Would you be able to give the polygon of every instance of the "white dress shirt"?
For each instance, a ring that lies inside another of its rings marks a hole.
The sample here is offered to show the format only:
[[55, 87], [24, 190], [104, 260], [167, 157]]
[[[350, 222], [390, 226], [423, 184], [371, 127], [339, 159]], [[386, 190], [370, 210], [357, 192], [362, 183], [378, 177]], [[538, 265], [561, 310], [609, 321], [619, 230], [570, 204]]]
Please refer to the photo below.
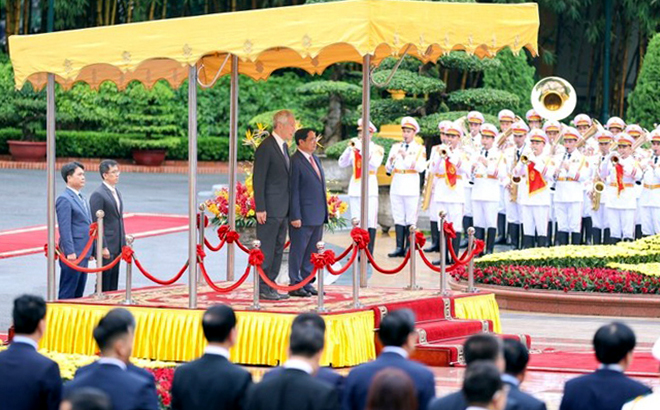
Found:
[[31, 346], [36, 350], [38, 350], [38, 345], [36, 341], [35, 341], [31, 338], [24, 336], [15, 335], [12, 342], [15, 343], [22, 343], [27, 344]]
[[[287, 154], [284, 150], [283, 145], [286, 141], [283, 140], [277, 133], [273, 132], [272, 135], [275, 139], [282, 153], [286, 158]], [[288, 142], [287, 145], [288, 147]]]
[[111, 192], [116, 203], [118, 212], [121, 210], [120, 203], [120, 201], [115, 187], [111, 185], [104, 181], [103, 182], [103, 183]]

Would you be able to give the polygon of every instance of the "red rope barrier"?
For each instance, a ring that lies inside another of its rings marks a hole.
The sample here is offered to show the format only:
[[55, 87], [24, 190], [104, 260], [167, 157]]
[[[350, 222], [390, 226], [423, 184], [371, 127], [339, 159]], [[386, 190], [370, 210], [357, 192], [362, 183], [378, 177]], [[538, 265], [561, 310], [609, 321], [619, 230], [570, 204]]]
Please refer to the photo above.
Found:
[[335, 271], [330, 264], [327, 267], [328, 272], [333, 275], [337, 276], [342, 274], [346, 272], [352, 265], [358, 253], [358, 249], [356, 247], [352, 246], [347, 249], [353, 249], [353, 251], [351, 255], [351, 258], [349, 259], [344, 267], [340, 269]]
[[366, 230], [358, 227], [354, 227], [351, 231], [350, 235], [358, 249], [366, 249], [370, 241], [369, 232]]
[[[79, 265], [87, 256], [87, 254], [91, 248], [94, 242], [97, 238], [98, 230], [98, 223], [94, 222], [90, 224], [89, 231], [89, 235], [90, 237], [82, 252], [81, 252], [79, 257], [72, 262], [69, 262], [75, 265]], [[56, 244], [55, 253], [55, 259], [58, 260], [58, 253], [62, 254], [58, 247]], [[48, 251], [48, 244], [45, 244], [44, 247], [45, 256], [47, 257]]]
[[223, 239], [217, 246], [213, 246], [208, 240], [207, 238], [204, 238], [204, 242], [205, 246], [211, 251], [214, 252], [216, 252], [222, 249], [222, 248], [226, 242], [227, 241]]
[[411, 253], [410, 248], [407, 252], [401, 265], [395, 268], [391, 269], [384, 269], [377, 265], [373, 257], [367, 248], [365, 252], [367, 258], [371, 263], [374, 268], [379, 272], [385, 274], [395, 274], [400, 272], [406, 265], [410, 258]]
[[225, 288], [219, 287], [215, 285], [209, 276], [203, 263], [200, 263], [200, 269], [203, 276], [208, 285], [215, 291], [221, 293], [227, 293], [231, 292], [239, 287], [244, 283], [248, 276], [250, 272], [250, 265], [247, 266], [245, 272], [240, 279], [233, 284]]
[[89, 274], [103, 272], [108, 270], [114, 267], [122, 259], [122, 255], [118, 255], [114, 260], [107, 265], [105, 265], [99, 268], [89, 268], [81, 267], [71, 262], [65, 257], [60, 256], [60, 261], [70, 268], [82, 273], [87, 273]]
[[352, 244], [341, 253], [343, 254], [341, 254], [335, 258], [335, 261], [338, 261], [344, 259], [354, 247], [354, 245]]
[[257, 268], [260, 276], [263, 281], [269, 286], [279, 291], [285, 292], [289, 292], [301, 289], [312, 281], [316, 276], [318, 270], [315, 268], [307, 278], [295, 285], [289, 286], [282, 286], [270, 280], [263, 271], [260, 265], [258, 265]]
[[187, 261], [181, 269], [172, 279], [168, 280], [161, 280], [152, 276], [149, 272], [144, 269], [138, 259], [135, 256], [133, 259], [137, 268], [142, 272], [142, 274], [150, 280], [160, 285], [170, 285], [178, 281], [183, 274], [189, 267], [189, 263]]

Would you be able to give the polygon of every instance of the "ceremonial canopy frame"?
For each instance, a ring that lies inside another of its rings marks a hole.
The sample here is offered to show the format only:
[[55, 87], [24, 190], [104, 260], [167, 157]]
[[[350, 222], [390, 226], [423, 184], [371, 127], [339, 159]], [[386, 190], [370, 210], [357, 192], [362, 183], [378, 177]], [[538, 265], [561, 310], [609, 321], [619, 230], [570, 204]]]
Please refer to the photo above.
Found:
[[[440, 56], [453, 50], [463, 50], [481, 58], [493, 56], [506, 46], [517, 54], [523, 47], [536, 56], [539, 22], [538, 7], [535, 3], [514, 5], [385, 0], [351, 0], [289, 7], [209, 15], [35, 35], [9, 37], [9, 47], [17, 89], [29, 82], [37, 89], [47, 88], [47, 148], [48, 300], [55, 300], [55, 82], [67, 91], [78, 81], [97, 89], [106, 80], [123, 89], [134, 80], [150, 87], [163, 79], [176, 89], [188, 78], [189, 96], [189, 181], [188, 204], [189, 220], [188, 253], [190, 262], [196, 260], [197, 85], [210, 86], [221, 76], [230, 75], [229, 203], [235, 203], [236, 168], [238, 136], [238, 97], [239, 73], [258, 81], [265, 80], [277, 69], [294, 67], [318, 75], [331, 65], [340, 62], [362, 63], [363, 67], [362, 121], [369, 124], [371, 72], [384, 58], [410, 55], [424, 62], [435, 62]], [[361, 227], [367, 229], [369, 138], [362, 138], [362, 187]], [[196, 308], [196, 282], [191, 263], [189, 278], [190, 308]], [[234, 280], [234, 246], [228, 243], [227, 279]], [[366, 286], [366, 257], [360, 259], [361, 285]], [[235, 207], [229, 206], [229, 226], [235, 228]]]

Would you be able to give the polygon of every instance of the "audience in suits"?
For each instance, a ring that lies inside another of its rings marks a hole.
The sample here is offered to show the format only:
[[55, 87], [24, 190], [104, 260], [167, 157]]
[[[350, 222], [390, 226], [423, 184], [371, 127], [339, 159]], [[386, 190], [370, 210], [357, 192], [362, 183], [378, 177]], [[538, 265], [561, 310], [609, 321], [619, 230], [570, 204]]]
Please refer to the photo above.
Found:
[[507, 397], [506, 388], [501, 378], [501, 374], [498, 368], [492, 361], [484, 360], [478, 360], [468, 365], [465, 372], [463, 385], [461, 391], [466, 400], [469, 410], [476, 410], [484, 409], [494, 410], [502, 410], [506, 408]]
[[[626, 404], [623, 408], [623, 410], [655, 410], [660, 409], [660, 389], [656, 388], [654, 393], [638, 397], [634, 400]], [[660, 338], [658, 338], [654, 344], [652, 350], [652, 354], [654, 358], [660, 362]]]
[[46, 331], [46, 303], [40, 296], [24, 295], [14, 299], [12, 316], [15, 335], [12, 343], [7, 350], [0, 352], [0, 409], [23, 410], [57, 410], [60, 405], [62, 390], [62, 383], [59, 366], [53, 361], [43, 356], [37, 352], [38, 343]]
[[635, 333], [626, 325], [619, 322], [613, 322], [599, 328], [593, 339], [593, 344], [597, 359], [601, 364], [598, 370], [593, 373], [575, 378], [566, 382], [560, 410], [620, 410], [625, 403], [637, 397], [651, 392], [650, 388], [629, 378], [623, 373], [631, 363], [636, 342]]
[[92, 333], [100, 350], [100, 357], [96, 366], [78, 375], [70, 382], [65, 385], [65, 398], [80, 389], [91, 387], [103, 391], [110, 399], [113, 410], [158, 410], [158, 404], [157, 395], [152, 382], [135, 372], [127, 371], [127, 364], [132, 353], [134, 336], [135, 322], [131, 313], [127, 309], [117, 308], [110, 311], [101, 320]]
[[415, 317], [412, 311], [407, 309], [402, 309], [391, 312], [381, 320], [378, 336], [384, 347], [379, 357], [374, 361], [360, 365], [352, 370], [346, 380], [342, 404], [343, 410], [361, 410], [365, 409], [369, 389], [374, 376], [383, 369], [391, 367], [404, 371], [413, 381], [416, 391], [418, 406], [419, 410], [425, 410], [431, 400], [435, 395], [435, 382], [433, 374], [427, 367], [422, 364], [409, 360], [409, 356], [414, 350], [417, 340], [417, 334], [415, 330]]
[[231, 363], [229, 350], [237, 341], [237, 319], [235, 313], [228, 305], [216, 305], [208, 309], [203, 315], [202, 324], [204, 335], [208, 343], [203, 356], [189, 363], [182, 365], [175, 371], [172, 386], [172, 410], [218, 409], [237, 410], [245, 408], [246, 393], [252, 384], [251, 374], [241, 367]]
[[339, 403], [337, 393], [331, 385], [312, 376], [319, 370], [319, 364], [324, 345], [324, 334], [318, 327], [311, 325], [292, 326], [289, 342], [289, 359], [283, 364], [284, 370], [254, 386], [248, 398], [248, 410], [339, 410]]
[[107, 395], [101, 390], [93, 388], [81, 388], [71, 394], [63, 400], [60, 410], [112, 410], [112, 405]]
[[417, 396], [412, 379], [406, 373], [399, 369], [393, 368], [385, 368], [377, 373], [374, 377], [368, 392], [366, 410], [418, 410]]
[[[318, 371], [314, 374], [316, 378], [327, 383], [334, 388], [337, 393], [340, 404], [342, 398], [344, 382], [344, 377], [328, 367], [319, 367]], [[315, 313], [302, 313], [295, 317], [292, 323], [292, 328], [299, 326], [313, 326], [317, 328], [325, 335], [326, 327], [324, 319], [319, 315]], [[264, 374], [263, 379], [264, 380], [279, 374], [284, 371], [284, 367], [278, 367]]]
[[517, 404], [519, 410], [546, 410], [545, 403], [520, 390], [520, 385], [525, 379], [527, 365], [529, 361], [529, 354], [526, 346], [518, 340], [506, 339], [503, 342], [504, 348], [505, 372], [502, 376], [502, 381], [509, 386], [508, 398], [514, 400]]

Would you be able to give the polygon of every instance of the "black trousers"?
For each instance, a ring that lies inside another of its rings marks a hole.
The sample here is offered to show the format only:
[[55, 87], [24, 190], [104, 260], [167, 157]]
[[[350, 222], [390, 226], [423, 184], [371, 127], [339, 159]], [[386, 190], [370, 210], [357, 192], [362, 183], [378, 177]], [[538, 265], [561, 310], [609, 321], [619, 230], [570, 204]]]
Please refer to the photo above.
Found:
[[[257, 224], [257, 237], [261, 242], [261, 249], [264, 255], [263, 270], [266, 275], [271, 281], [275, 281], [280, 271], [283, 253], [289, 221], [288, 217], [276, 218], [268, 216], [265, 224]], [[261, 285], [260, 289], [265, 290], [269, 288], [260, 278]]]
[[[102, 292], [110, 291], [114, 291], [118, 289], [119, 274], [120, 270], [121, 260], [112, 268], [108, 270], [103, 272], [102, 277]], [[103, 258], [103, 264], [104, 266], [108, 264], [114, 260], [119, 254], [111, 253], [108, 259]]]
[[316, 245], [322, 238], [324, 225], [318, 226], [302, 226], [299, 228], [289, 227], [289, 235], [291, 243], [289, 254], [289, 264], [288, 262], [290, 285], [297, 284], [310, 275], [313, 269], [311, 261], [311, 254], [317, 251]]

